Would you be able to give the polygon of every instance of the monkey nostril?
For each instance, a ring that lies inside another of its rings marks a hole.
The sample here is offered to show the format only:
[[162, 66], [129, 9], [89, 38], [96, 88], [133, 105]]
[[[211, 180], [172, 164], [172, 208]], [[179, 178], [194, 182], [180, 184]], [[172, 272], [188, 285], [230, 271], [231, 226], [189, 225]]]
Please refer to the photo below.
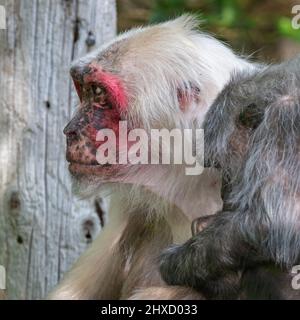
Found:
[[82, 65], [78, 64], [80, 65], [75, 65], [70, 68], [70, 73], [73, 79], [76, 81], [82, 82], [83, 80], [84, 75], [90, 73], [91, 69], [88, 65]]
[[72, 138], [73, 136], [73, 138], [77, 137], [78, 134], [76, 130], [68, 126], [66, 126], [63, 131], [63, 132], [66, 136]]
[[77, 137], [77, 133], [74, 131], [70, 131], [72, 132], [68, 132], [67, 135], [68, 137], [73, 138]]

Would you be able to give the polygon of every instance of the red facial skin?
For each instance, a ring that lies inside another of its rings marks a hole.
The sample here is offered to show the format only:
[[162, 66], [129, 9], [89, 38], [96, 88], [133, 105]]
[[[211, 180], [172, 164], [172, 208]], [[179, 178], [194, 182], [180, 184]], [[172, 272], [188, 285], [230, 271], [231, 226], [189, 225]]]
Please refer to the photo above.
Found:
[[97, 65], [90, 64], [91, 72], [84, 76], [84, 83], [96, 83], [101, 84], [106, 90], [108, 94], [109, 101], [114, 101], [115, 105], [121, 112], [126, 110], [127, 106], [127, 99], [123, 85], [121, 80], [117, 76], [107, 72], [101, 71]]
[[[107, 166], [99, 165], [96, 159], [97, 148], [104, 142], [96, 141], [96, 137], [99, 130], [104, 129], [112, 129], [115, 133], [118, 143], [119, 129], [119, 122], [121, 119], [121, 112], [126, 111], [127, 105], [127, 100], [122, 82], [117, 76], [103, 71], [98, 65], [92, 64], [88, 68], [89, 72], [85, 72], [82, 76], [77, 74], [73, 78], [75, 87], [81, 102], [80, 108], [64, 130], [67, 137], [67, 152], [66, 157], [70, 164], [69, 168], [72, 174], [90, 174], [94, 175], [98, 174], [103, 175], [115, 173], [116, 166]], [[102, 88], [105, 92], [105, 97], [101, 96], [99, 100], [92, 90], [92, 86]]]
[[[121, 79], [116, 75], [105, 71], [99, 66], [91, 63], [89, 66], [76, 68], [72, 69], [72, 75], [75, 87], [81, 102], [81, 106], [74, 117], [66, 127], [64, 131], [67, 137], [67, 159], [70, 163], [69, 169], [73, 175], [95, 175], [102, 178], [108, 178], [111, 182], [118, 172], [119, 176], [122, 170], [125, 176], [128, 171], [128, 166], [119, 164], [109, 165], [100, 165], [97, 161], [96, 156], [97, 148], [107, 141], [96, 141], [97, 132], [102, 129], [112, 129], [116, 135], [117, 163], [118, 161], [118, 151], [121, 147], [118, 145], [119, 131], [119, 123], [122, 115], [126, 114], [128, 105], [126, 93]], [[90, 89], [94, 86], [104, 88], [106, 93], [104, 98], [98, 98]], [[179, 92], [179, 96], [185, 101], [186, 97], [184, 93]], [[127, 142], [127, 150], [135, 142]], [[126, 182], [130, 182], [128, 176], [127, 174]], [[134, 169], [139, 169], [137, 164]], [[145, 165], [141, 165], [145, 168]]]

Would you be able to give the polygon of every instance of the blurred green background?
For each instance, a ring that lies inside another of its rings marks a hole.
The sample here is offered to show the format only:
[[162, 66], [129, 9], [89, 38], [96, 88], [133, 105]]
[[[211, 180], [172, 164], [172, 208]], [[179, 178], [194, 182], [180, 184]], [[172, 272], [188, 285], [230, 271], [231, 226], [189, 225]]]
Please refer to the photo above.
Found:
[[300, 4], [300, 0], [117, 0], [118, 16], [118, 29], [120, 32], [135, 26], [155, 22], [164, 21], [186, 12], [196, 13], [201, 21], [202, 29], [211, 33], [220, 39], [230, 44], [236, 51], [247, 56], [251, 55], [255, 58], [264, 61], [273, 62], [294, 56], [300, 52], [300, 29], [296, 30], [292, 28], [291, 21], [293, 16], [291, 12], [293, 5]]

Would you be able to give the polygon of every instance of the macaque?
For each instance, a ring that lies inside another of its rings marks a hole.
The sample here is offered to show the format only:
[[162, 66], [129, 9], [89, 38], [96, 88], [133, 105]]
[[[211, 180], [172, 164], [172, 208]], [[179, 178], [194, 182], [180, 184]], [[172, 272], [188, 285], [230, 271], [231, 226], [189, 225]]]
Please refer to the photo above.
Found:
[[165, 250], [161, 258], [160, 269], [164, 280], [170, 285], [188, 286], [201, 292], [208, 299], [236, 298], [271, 299], [300, 299], [300, 291], [292, 287], [292, 268], [300, 263], [300, 163], [299, 158], [300, 136], [300, 57], [281, 64], [268, 67], [261, 66], [254, 69], [235, 73], [229, 83], [219, 95], [207, 113], [203, 125], [205, 137], [205, 166], [219, 168], [222, 173], [222, 187], [223, 209], [214, 216], [201, 218], [193, 223], [194, 236], [182, 245], [175, 245]]
[[[118, 139], [121, 134], [120, 122], [127, 121], [128, 138], [133, 129], [144, 129], [147, 133], [152, 129], [193, 129], [201, 127], [204, 117], [217, 95], [222, 89], [233, 71], [253, 68], [250, 63], [234, 54], [231, 50], [215, 39], [197, 31], [197, 21], [191, 16], [183, 16], [177, 19], [161, 24], [133, 30], [121, 35], [95, 52], [74, 62], [71, 68], [71, 75], [80, 100], [80, 105], [74, 117], [64, 130], [67, 140], [67, 157], [76, 192], [81, 196], [97, 196], [105, 191], [111, 193], [109, 221], [96, 239], [50, 295], [51, 299], [181, 299], [204, 299], [201, 294], [191, 289], [179, 287], [168, 287], [162, 279], [159, 270], [159, 254], [172, 243], [182, 243], [191, 237], [190, 222], [202, 212], [206, 215], [213, 214], [222, 208], [220, 193], [220, 176], [216, 169], [205, 169], [200, 176], [186, 175], [184, 164], [160, 164], [128, 163], [128, 157], [138, 156], [141, 151], [132, 151], [132, 142], [129, 138], [121, 142], [117, 139], [116, 146], [99, 138], [99, 131], [110, 129]], [[113, 160], [103, 164], [98, 162], [99, 149], [107, 147], [107, 157]]]

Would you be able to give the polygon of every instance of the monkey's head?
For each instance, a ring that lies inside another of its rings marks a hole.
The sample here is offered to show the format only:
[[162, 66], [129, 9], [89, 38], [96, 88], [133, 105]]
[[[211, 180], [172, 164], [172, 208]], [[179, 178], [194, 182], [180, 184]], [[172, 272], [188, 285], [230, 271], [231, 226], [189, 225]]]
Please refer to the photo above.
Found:
[[[72, 175], [80, 180], [92, 181], [99, 183], [116, 181], [135, 183], [142, 164], [127, 164], [130, 153], [138, 153], [137, 149], [129, 147], [134, 143], [129, 138], [130, 131], [135, 136], [134, 129], [142, 129], [150, 135], [150, 129], [180, 129], [201, 127], [204, 116], [212, 102], [227, 81], [232, 69], [243, 69], [248, 63], [237, 57], [226, 47], [215, 39], [196, 31], [197, 21], [193, 18], [186, 15], [173, 21], [140, 29], [136, 29], [122, 35], [93, 53], [73, 63], [71, 73], [80, 101], [80, 105], [75, 115], [64, 131], [67, 137], [67, 157]], [[99, 162], [97, 156], [99, 149], [105, 148], [107, 157], [116, 155], [116, 160], [105, 164]], [[121, 130], [128, 134], [126, 139], [120, 140]], [[151, 172], [157, 172], [157, 166], [146, 166]], [[120, 126], [120, 121], [126, 121], [126, 128]], [[106, 140], [101, 138], [105, 129]], [[110, 133], [116, 138], [108, 139]], [[125, 159], [119, 160], [125, 153]]]
[[[233, 74], [229, 82], [218, 96], [207, 113], [203, 126], [205, 134], [205, 144], [206, 148], [205, 161], [207, 165], [220, 167], [230, 175], [238, 174], [248, 159], [252, 159], [247, 163], [266, 162], [273, 158], [272, 162], [279, 161], [283, 147], [287, 152], [287, 147], [280, 145], [283, 139], [275, 139], [279, 134], [282, 138], [290, 134], [289, 130], [294, 131], [300, 127], [293, 124], [299, 116], [299, 86], [300, 80], [299, 73], [300, 57], [278, 65], [268, 66], [259, 66]], [[263, 149], [257, 152], [257, 145]], [[277, 159], [274, 153], [278, 152]]]

